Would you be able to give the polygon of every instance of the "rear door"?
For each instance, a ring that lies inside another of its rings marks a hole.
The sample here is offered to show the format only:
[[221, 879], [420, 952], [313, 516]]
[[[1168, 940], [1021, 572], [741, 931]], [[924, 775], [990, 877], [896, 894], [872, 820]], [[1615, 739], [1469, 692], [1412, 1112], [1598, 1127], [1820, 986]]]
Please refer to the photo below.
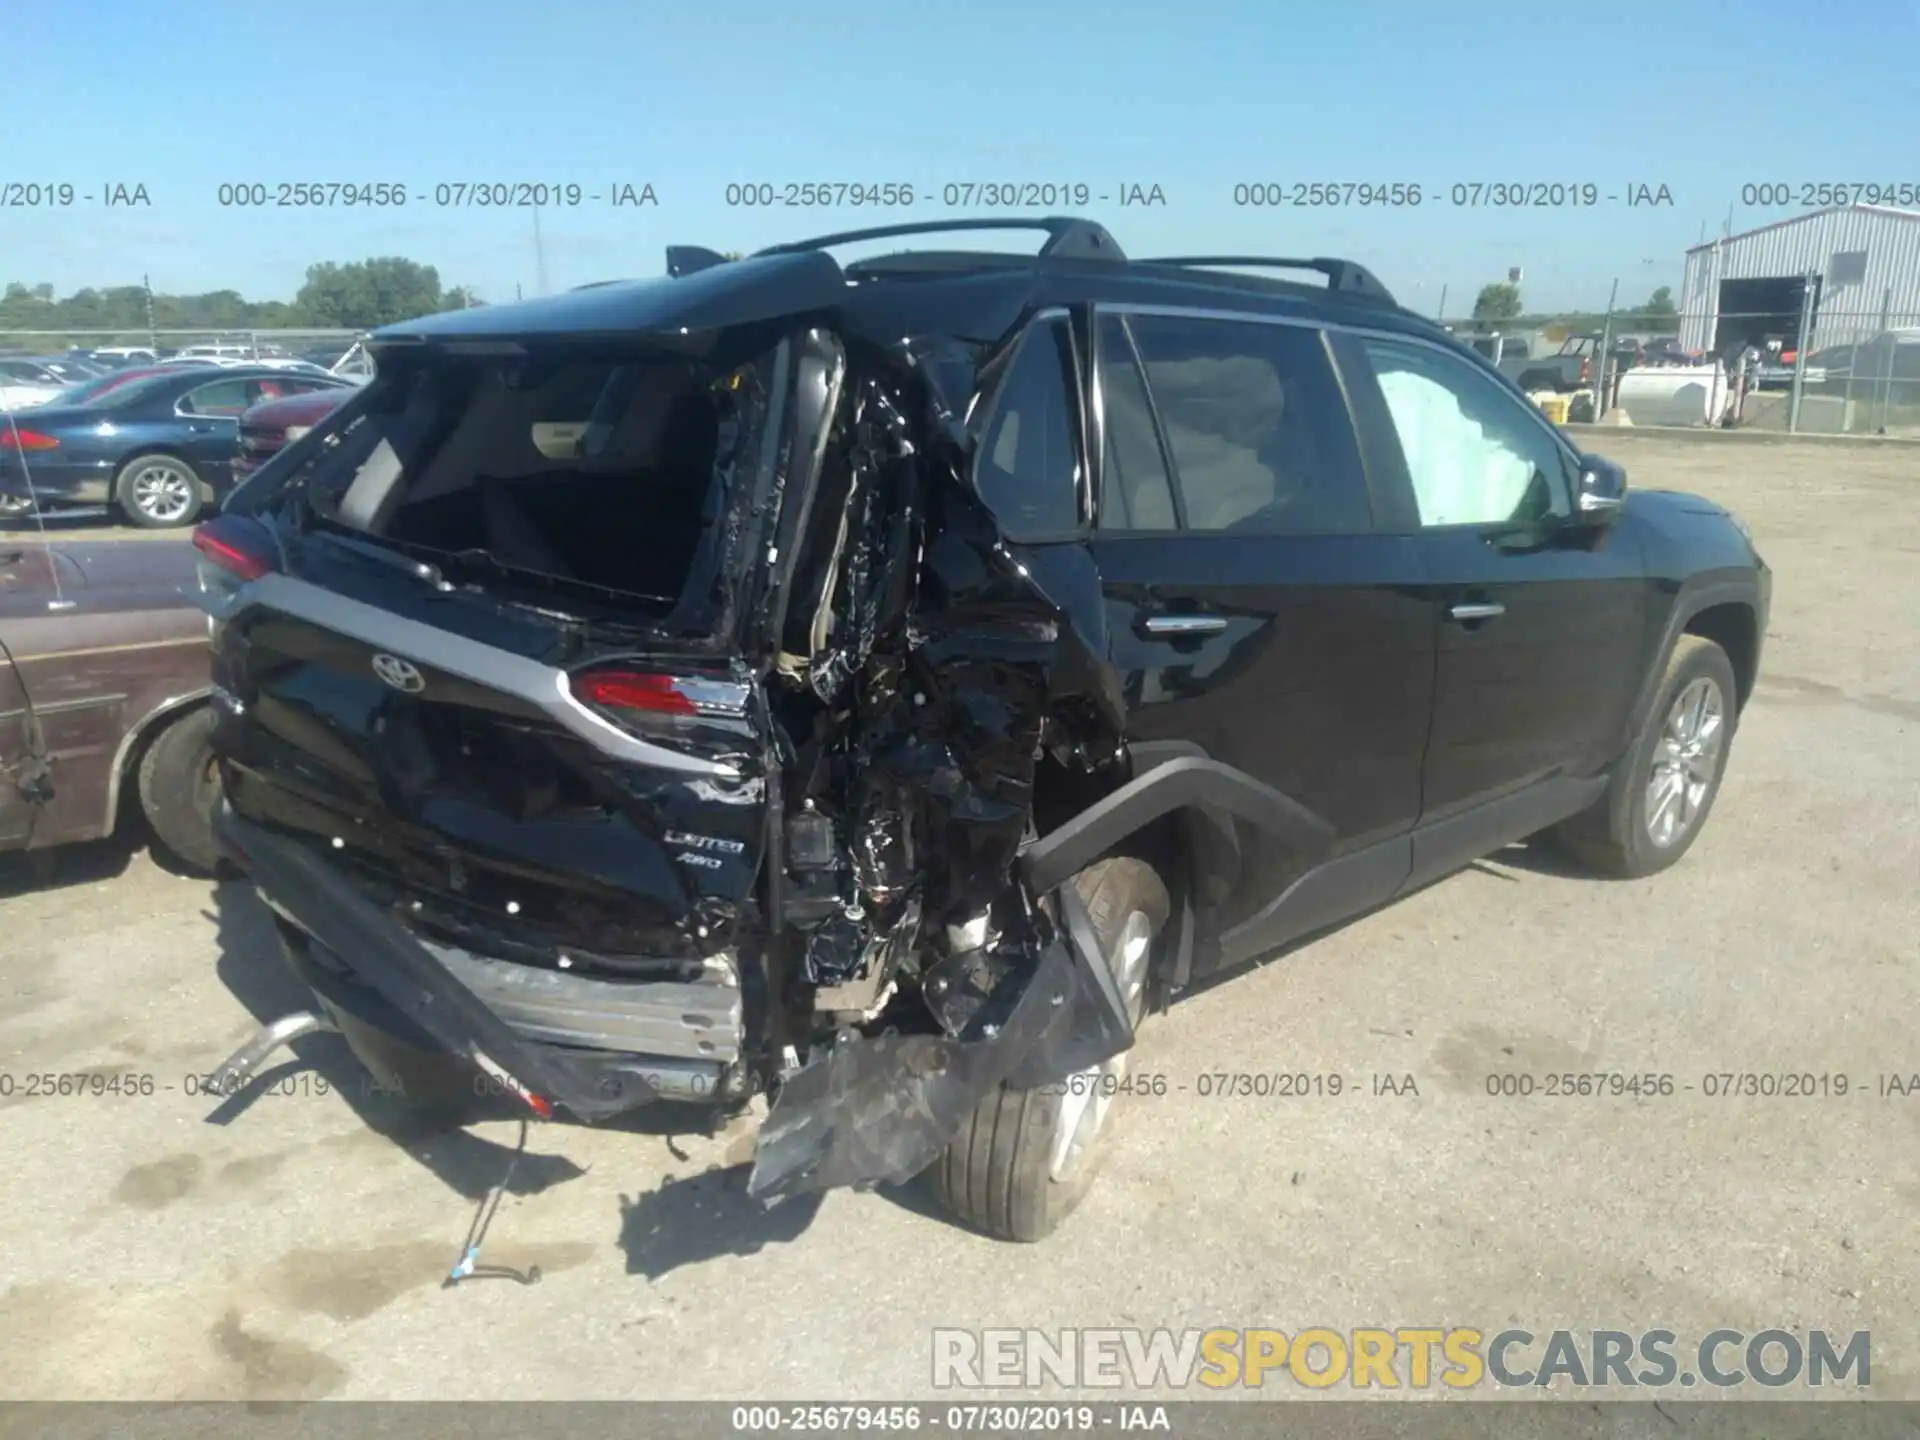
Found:
[[[204, 478], [217, 486], [229, 479], [238, 441], [238, 417], [263, 396], [261, 380], [225, 376], [189, 390], [176, 405], [176, 412], [186, 420], [189, 433], [184, 447], [186, 456]], [[289, 393], [283, 388], [275, 390], [275, 395]]]
[[[1241, 960], [1386, 897], [1406, 875], [1406, 837], [1419, 813], [1421, 756], [1430, 712], [1434, 638], [1414, 538], [1380, 532], [1361, 453], [1321, 329], [1302, 324], [1149, 308], [1102, 310], [1096, 320], [1102, 456], [1096, 552], [1107, 604], [1113, 659], [1123, 678], [1133, 743], [1193, 745], [1312, 811], [1331, 833], [1331, 851], [1316, 854], [1232, 820], [1236, 854], [1208, 858], [1201, 883], [1224, 961]], [[1348, 881], [1321, 895], [1304, 885], [1294, 904], [1280, 898], [1324, 861], [1346, 859]]]
[[1646, 598], [1642, 558], [1625, 531], [1589, 528], [1574, 514], [1577, 454], [1536, 409], [1459, 354], [1411, 338], [1348, 335], [1338, 341], [1342, 369], [1363, 427], [1384, 436], [1382, 471], [1403, 497], [1394, 507], [1419, 548], [1439, 622], [1435, 704], [1423, 780], [1423, 827], [1554, 776], [1589, 776], [1611, 763], [1644, 663]]

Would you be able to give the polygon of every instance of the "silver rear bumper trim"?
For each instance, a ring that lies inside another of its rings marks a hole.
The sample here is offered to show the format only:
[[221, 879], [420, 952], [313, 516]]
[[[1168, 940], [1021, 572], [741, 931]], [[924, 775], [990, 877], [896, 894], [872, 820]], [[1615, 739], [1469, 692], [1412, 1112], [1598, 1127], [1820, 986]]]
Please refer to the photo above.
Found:
[[499, 1018], [529, 1040], [674, 1060], [731, 1063], [739, 1058], [743, 1037], [742, 1003], [736, 973], [731, 959], [709, 958], [704, 978], [693, 983], [612, 981], [585, 977], [496, 959], [421, 939], [420, 943]]

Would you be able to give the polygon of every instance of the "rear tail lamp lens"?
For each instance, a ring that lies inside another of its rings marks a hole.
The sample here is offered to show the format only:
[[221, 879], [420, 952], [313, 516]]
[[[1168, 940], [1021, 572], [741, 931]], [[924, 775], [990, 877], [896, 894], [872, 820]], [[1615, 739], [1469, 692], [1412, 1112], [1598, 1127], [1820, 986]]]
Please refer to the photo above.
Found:
[[193, 533], [192, 542], [204, 561], [221, 571], [242, 581], [254, 580], [276, 568], [275, 553], [271, 536], [257, 523], [238, 516], [219, 516], [198, 526]]

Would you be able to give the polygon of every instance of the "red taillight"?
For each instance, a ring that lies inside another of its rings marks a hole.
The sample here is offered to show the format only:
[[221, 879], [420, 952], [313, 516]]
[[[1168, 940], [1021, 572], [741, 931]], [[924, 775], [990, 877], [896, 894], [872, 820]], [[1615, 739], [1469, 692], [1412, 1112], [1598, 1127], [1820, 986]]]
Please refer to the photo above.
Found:
[[1590, 358], [1582, 358], [1579, 373], [1579, 382], [1584, 383], [1591, 381], [1592, 371], [1592, 366]]
[[254, 522], [235, 516], [221, 516], [203, 523], [195, 529], [192, 538], [193, 546], [209, 561], [244, 581], [257, 579], [275, 568], [271, 538]]
[[57, 438], [25, 428], [17, 428], [11, 424], [0, 424], [0, 450], [19, 452], [44, 452], [58, 448], [60, 442]]
[[587, 703], [612, 709], [644, 711], [655, 713], [692, 716], [700, 713], [694, 702], [680, 687], [676, 676], [609, 670], [572, 676], [571, 687], [574, 694]]

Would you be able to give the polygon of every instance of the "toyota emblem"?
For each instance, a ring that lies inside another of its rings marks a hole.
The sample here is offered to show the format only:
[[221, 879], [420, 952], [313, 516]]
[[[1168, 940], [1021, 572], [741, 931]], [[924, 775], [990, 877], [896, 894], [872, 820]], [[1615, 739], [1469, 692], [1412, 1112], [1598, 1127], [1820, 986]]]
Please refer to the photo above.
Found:
[[391, 687], [406, 693], [419, 693], [424, 687], [424, 678], [419, 668], [405, 659], [386, 653], [377, 653], [372, 658], [372, 667], [378, 678]]

